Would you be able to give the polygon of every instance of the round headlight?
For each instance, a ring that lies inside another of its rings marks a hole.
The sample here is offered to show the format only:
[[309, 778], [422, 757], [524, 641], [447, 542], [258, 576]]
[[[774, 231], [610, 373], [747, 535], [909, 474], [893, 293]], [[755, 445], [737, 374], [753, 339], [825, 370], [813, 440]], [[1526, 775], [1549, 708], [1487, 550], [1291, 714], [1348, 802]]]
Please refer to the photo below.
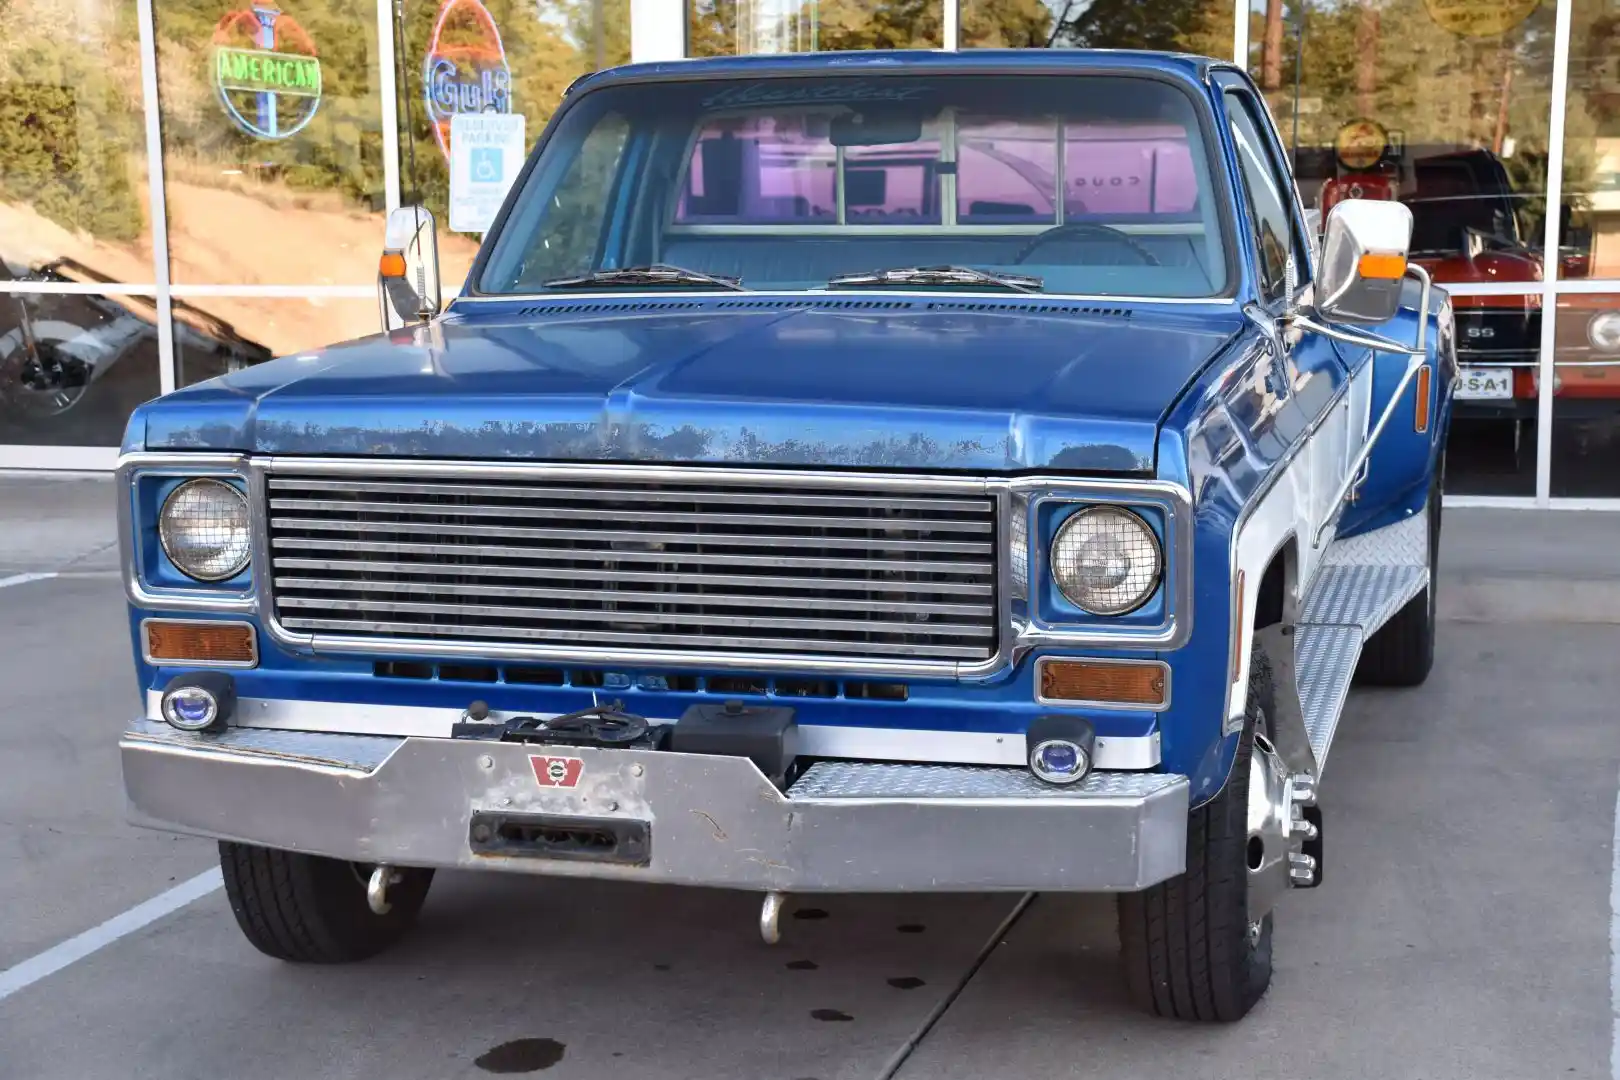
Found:
[[1589, 341], [1594, 348], [1607, 352], [1620, 352], [1620, 311], [1606, 311], [1593, 316], [1588, 323], [1587, 334]]
[[248, 504], [242, 493], [228, 483], [211, 479], [196, 479], [181, 484], [167, 497], [160, 512], [159, 533], [164, 552], [177, 568], [190, 577], [203, 581], [220, 581], [233, 577], [249, 564], [251, 547]]
[[1052, 544], [1050, 563], [1055, 582], [1064, 596], [1083, 610], [1095, 615], [1122, 615], [1146, 603], [1157, 588], [1162, 570], [1162, 553], [1156, 535], [1143, 519], [1131, 511], [1116, 507], [1093, 507], [1072, 515], [1061, 525]]

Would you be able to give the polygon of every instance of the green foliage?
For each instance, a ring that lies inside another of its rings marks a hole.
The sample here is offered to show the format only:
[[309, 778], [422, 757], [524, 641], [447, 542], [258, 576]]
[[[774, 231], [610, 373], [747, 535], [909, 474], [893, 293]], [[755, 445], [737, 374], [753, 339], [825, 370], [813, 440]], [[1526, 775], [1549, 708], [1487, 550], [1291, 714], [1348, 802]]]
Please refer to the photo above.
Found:
[[[0, 198], [24, 203], [63, 227], [109, 240], [128, 241], [140, 236], [143, 226], [142, 204], [130, 165], [142, 143], [138, 80], [83, 43], [52, 28], [47, 18], [29, 19], [36, 12], [16, 12], [12, 36], [0, 45]], [[135, 33], [131, 19], [129, 25], [103, 28]], [[133, 101], [125, 77], [135, 82]]]

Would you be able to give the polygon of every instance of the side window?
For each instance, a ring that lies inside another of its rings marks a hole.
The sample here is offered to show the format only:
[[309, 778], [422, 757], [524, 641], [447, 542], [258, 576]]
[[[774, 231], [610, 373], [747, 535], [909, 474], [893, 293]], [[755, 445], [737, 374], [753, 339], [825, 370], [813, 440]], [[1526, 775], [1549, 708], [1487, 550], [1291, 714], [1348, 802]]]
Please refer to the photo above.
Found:
[[1286, 181], [1272, 163], [1251, 106], [1239, 95], [1227, 93], [1226, 102], [1239, 163], [1254, 213], [1260, 259], [1261, 289], [1267, 301], [1282, 299], [1286, 291], [1286, 267], [1293, 236], [1290, 202]]
[[537, 287], [543, 280], [594, 272], [598, 245], [606, 230], [604, 226], [620, 161], [629, 133], [629, 124], [621, 115], [611, 114], [602, 118], [585, 138], [554, 191], [539, 231], [538, 243], [525, 253], [518, 284]]

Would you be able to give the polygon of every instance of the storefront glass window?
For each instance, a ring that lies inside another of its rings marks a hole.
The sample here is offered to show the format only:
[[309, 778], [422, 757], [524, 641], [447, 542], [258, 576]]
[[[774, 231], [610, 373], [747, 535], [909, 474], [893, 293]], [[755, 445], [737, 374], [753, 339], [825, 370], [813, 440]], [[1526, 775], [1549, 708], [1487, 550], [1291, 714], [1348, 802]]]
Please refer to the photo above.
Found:
[[[1250, 15], [1250, 72], [1260, 85], [1292, 157], [1303, 201], [1325, 212], [1344, 198], [1397, 199], [1413, 209], [1413, 256], [1438, 282], [1464, 294], [1470, 285], [1542, 282], [1555, 5], [1537, 0], [1255, 0]], [[1540, 296], [1458, 296], [1458, 350], [1472, 398], [1459, 401], [1448, 464], [1448, 490], [1484, 494], [1534, 494], [1536, 390], [1531, 377], [1540, 342]]]
[[1563, 166], [1563, 195], [1560, 225], [1560, 276], [1566, 278], [1620, 278], [1620, 5], [1611, 0], [1572, 0], [1571, 45]]
[[150, 296], [61, 294], [34, 295], [0, 294], [0, 443], [75, 446], [116, 446], [120, 442], [129, 413], [139, 404], [159, 394], [159, 372], [154, 300]]
[[374, 0], [154, 0], [172, 280], [178, 283], [244, 284], [358, 284], [373, 280], [384, 198], [379, 77]]
[[1620, 288], [1614, 294], [1570, 294], [1560, 297], [1557, 305], [1551, 467], [1551, 495], [1594, 498], [1620, 498]]
[[695, 57], [828, 51], [943, 48], [943, 0], [714, 0], [688, 0], [688, 55]]
[[[399, 111], [402, 192], [405, 202], [422, 202], [438, 219], [440, 257], [447, 293], [460, 288], [482, 234], [452, 231], [449, 215], [451, 129], [456, 113], [499, 113], [524, 117], [524, 147], [532, 146], [545, 128], [568, 86], [581, 74], [630, 61], [629, 0], [440, 0], [405, 6], [404, 78]], [[368, 251], [374, 264], [378, 230]]]
[[248, 297], [211, 297], [196, 301], [174, 300], [173, 311], [175, 350], [179, 371], [178, 385], [187, 385], [245, 368], [279, 356], [287, 356], [374, 333], [379, 329], [378, 305], [374, 299], [317, 297], [308, 299]]
[[3, 7], [4, 29], [0, 33], [0, 285], [13, 280], [151, 283], [153, 271], [135, 0], [14, 0]]
[[1059, 0], [961, 0], [959, 40], [962, 48], [1121, 48], [1178, 51], [1224, 58], [1232, 56], [1233, 6], [1229, 0]]

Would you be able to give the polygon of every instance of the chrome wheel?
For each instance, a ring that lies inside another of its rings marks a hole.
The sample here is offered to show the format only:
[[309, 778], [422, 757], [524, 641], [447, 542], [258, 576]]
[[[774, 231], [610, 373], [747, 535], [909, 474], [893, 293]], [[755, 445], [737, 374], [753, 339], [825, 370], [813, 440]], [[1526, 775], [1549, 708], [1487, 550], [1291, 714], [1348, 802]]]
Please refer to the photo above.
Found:
[[1299, 841], [1292, 836], [1293, 799], [1290, 779], [1281, 759], [1268, 739], [1256, 733], [1250, 758], [1248, 785], [1246, 858], [1248, 874], [1248, 914], [1251, 936], [1256, 934], [1259, 920], [1270, 911], [1278, 899], [1289, 887], [1291, 856], [1299, 851]]

